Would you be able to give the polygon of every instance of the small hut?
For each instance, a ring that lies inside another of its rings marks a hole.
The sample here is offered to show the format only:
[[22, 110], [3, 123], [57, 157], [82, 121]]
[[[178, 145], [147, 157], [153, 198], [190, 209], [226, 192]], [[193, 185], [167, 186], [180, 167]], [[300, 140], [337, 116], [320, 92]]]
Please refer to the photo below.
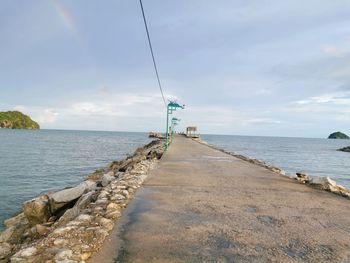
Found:
[[199, 136], [199, 135], [197, 131], [197, 127], [193, 126], [190, 126], [186, 128], [186, 136], [189, 137], [194, 138], [198, 138]]

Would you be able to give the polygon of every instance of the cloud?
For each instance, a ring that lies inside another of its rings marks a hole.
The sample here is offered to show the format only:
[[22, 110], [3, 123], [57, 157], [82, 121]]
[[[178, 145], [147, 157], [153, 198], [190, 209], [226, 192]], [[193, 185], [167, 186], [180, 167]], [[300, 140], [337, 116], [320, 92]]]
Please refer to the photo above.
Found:
[[252, 118], [254, 119], [250, 119], [246, 120], [247, 125], [248, 124], [257, 125], [277, 125], [282, 124], [282, 121], [272, 119], [268, 118]]
[[314, 96], [307, 99], [295, 101], [294, 103], [297, 104], [301, 105], [314, 104], [326, 104], [345, 105], [349, 105], [350, 107], [350, 92], [336, 92], [338, 93], [327, 94], [323, 94], [318, 96]]
[[26, 112], [28, 109], [28, 108], [22, 105], [18, 105], [14, 107], [14, 110], [22, 112]]
[[336, 57], [343, 57], [347, 56], [350, 52], [350, 50], [348, 49], [336, 47], [336, 46], [327, 45], [322, 47], [321, 48], [321, 49], [325, 54], [330, 55]]
[[45, 109], [37, 118], [38, 121], [42, 124], [55, 123], [56, 120], [59, 115], [59, 113], [54, 111], [53, 109]]

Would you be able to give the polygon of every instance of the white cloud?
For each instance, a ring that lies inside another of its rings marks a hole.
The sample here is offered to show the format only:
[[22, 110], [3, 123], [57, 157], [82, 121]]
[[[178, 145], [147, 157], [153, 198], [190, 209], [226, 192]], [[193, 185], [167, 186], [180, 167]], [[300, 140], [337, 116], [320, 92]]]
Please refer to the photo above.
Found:
[[14, 107], [14, 110], [19, 111], [24, 113], [25, 112], [29, 109], [28, 108], [22, 105], [18, 105]]
[[294, 103], [297, 104], [301, 105], [314, 104], [325, 104], [344, 105], [350, 105], [350, 92], [336, 92], [338, 93], [323, 94], [318, 96], [314, 96], [307, 99], [295, 101]]
[[254, 119], [249, 119], [245, 122], [248, 124], [257, 125], [272, 125], [281, 124], [282, 122], [283, 121], [276, 120], [269, 118], [252, 118]]
[[53, 109], [45, 109], [42, 113], [37, 116], [37, 121], [42, 124], [56, 123], [55, 122], [57, 119], [57, 115], [58, 117], [59, 113], [54, 111]]
[[321, 46], [321, 50], [328, 55], [336, 57], [344, 57], [350, 53], [350, 50], [348, 49], [336, 47], [336, 46], [327, 45], [322, 47]]

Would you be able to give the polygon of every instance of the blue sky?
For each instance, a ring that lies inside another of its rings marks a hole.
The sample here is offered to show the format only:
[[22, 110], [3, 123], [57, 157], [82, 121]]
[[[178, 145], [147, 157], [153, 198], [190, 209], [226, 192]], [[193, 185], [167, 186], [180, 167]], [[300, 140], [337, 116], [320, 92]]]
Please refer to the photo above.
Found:
[[[243, 0], [220, 1], [194, 0], [143, 0], [161, 78], [167, 98], [173, 98], [186, 105], [186, 110], [177, 112], [177, 117], [182, 119], [180, 128], [190, 125], [197, 125], [202, 133], [318, 137], [325, 137], [331, 132], [339, 130], [350, 133], [350, 2], [341, 0], [286, 0], [282, 1], [262, 0], [249, 1]], [[131, 131], [163, 130], [165, 125], [165, 113], [152, 66], [138, 1], [93, 1], [3, 0], [0, 4], [0, 86], [1, 92], [0, 111], [17, 109], [33, 116], [44, 128]]]

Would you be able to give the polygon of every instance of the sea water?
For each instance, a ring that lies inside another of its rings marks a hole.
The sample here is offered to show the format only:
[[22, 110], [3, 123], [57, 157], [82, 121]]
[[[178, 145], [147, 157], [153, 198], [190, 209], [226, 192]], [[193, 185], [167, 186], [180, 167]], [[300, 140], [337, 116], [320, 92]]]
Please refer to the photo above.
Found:
[[0, 129], [0, 229], [3, 228], [3, 220], [8, 218], [19, 212], [23, 202], [44, 193], [51, 191], [56, 191], [68, 186], [73, 186], [79, 183], [89, 174], [97, 169], [104, 168], [112, 161], [122, 159], [150, 141], [146, 133], [116, 132], [84, 131], [42, 130], [14, 130]]

